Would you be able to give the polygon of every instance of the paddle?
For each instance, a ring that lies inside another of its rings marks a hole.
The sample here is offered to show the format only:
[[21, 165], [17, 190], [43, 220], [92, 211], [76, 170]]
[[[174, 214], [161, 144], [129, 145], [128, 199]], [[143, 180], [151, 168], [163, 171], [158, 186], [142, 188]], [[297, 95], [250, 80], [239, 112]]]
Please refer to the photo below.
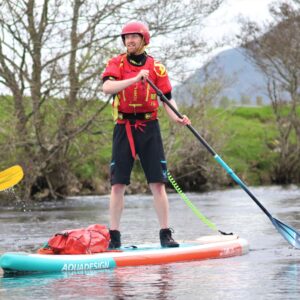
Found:
[[[231, 177], [250, 197], [260, 208], [264, 212], [281, 235], [293, 246], [298, 249], [300, 249], [300, 234], [297, 230], [292, 227], [273, 217], [263, 205], [259, 201], [249, 189], [247, 186], [233, 171], [222, 159], [206, 141], [191, 125], [185, 125], [193, 134], [198, 140], [208, 151], [214, 158], [219, 164]], [[177, 109], [173, 106], [159, 89], [154, 84], [151, 80], [147, 79], [147, 81], [150, 85], [156, 92], [162, 102], [166, 104], [178, 117], [182, 119], [183, 115], [179, 113]]]
[[16, 165], [1, 171], [0, 172], [0, 191], [2, 191], [10, 188], [20, 182], [24, 175], [22, 167], [18, 165]]

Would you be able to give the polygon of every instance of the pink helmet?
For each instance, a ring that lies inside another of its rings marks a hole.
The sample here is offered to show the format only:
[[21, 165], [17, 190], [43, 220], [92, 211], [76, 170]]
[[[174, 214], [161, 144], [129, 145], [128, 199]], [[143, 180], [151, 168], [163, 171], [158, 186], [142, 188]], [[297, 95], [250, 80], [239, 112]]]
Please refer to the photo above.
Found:
[[136, 33], [142, 35], [144, 39], [146, 45], [148, 45], [150, 41], [150, 35], [149, 30], [147, 26], [141, 22], [133, 21], [134, 22], [130, 22], [125, 25], [122, 30], [121, 36], [124, 43], [124, 36], [127, 34], [131, 34]]

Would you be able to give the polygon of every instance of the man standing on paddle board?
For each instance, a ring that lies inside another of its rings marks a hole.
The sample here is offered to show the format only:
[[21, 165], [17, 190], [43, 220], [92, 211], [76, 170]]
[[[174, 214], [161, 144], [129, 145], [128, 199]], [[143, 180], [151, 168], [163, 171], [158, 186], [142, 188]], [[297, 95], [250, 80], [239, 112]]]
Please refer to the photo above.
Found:
[[[121, 247], [120, 220], [124, 205], [124, 197], [126, 185], [130, 184], [130, 176], [135, 159], [138, 155], [154, 199], [154, 204], [160, 226], [159, 236], [162, 247], [178, 247], [179, 245], [172, 237], [172, 232], [169, 226], [169, 203], [165, 188], [167, 180], [167, 168], [157, 115], [159, 103], [157, 95], [155, 91], [146, 80], [148, 78], [160, 89], [174, 107], [177, 108], [171, 93], [172, 88], [165, 67], [144, 51], [150, 40], [150, 34], [147, 26], [140, 22], [130, 22], [123, 27], [121, 37], [127, 52], [112, 58], [108, 63], [102, 76], [103, 82], [103, 91], [107, 94], [114, 94], [113, 106], [115, 125], [113, 136], [113, 144], [110, 174], [111, 178], [110, 217], [110, 233], [111, 237], [110, 248], [117, 248]], [[191, 123], [187, 116], [180, 118], [165, 104], [163, 105], [172, 120], [182, 125], [186, 125]]]

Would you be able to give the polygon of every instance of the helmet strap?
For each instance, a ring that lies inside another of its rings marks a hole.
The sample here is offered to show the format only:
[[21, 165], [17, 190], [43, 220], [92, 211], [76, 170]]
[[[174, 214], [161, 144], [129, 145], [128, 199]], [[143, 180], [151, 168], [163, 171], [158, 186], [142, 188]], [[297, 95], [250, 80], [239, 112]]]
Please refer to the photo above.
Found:
[[141, 54], [144, 53], [147, 46], [145, 43], [145, 40], [143, 35], [142, 37], [141, 46], [140, 47], [137, 53], [137, 54]]

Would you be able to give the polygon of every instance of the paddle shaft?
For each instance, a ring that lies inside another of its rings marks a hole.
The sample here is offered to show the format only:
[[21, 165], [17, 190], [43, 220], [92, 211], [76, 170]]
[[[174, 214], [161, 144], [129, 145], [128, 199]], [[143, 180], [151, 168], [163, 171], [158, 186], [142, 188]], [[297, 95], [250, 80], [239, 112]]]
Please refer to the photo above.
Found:
[[[233, 171], [222, 159], [206, 141], [191, 125], [186, 125], [186, 126], [214, 158], [219, 164], [242, 189], [248, 194], [251, 198], [261, 209], [268, 217], [272, 222], [273, 218], [266, 208], [262, 205], [252, 192], [251, 192], [247, 186]], [[182, 119], [183, 115], [174, 107], [164, 95], [161, 90], [159, 90], [156, 86], [151, 80], [147, 79], [147, 81], [150, 85], [156, 92], [162, 102], [166, 104], [178, 117]]]

